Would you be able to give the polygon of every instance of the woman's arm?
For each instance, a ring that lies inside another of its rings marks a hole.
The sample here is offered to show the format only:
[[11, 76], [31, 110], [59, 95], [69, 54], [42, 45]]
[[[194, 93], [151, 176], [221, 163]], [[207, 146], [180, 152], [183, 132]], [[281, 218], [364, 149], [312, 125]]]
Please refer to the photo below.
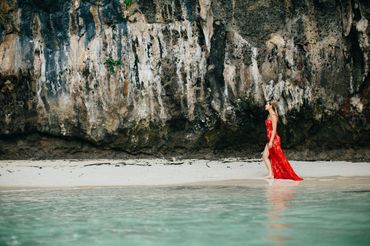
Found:
[[270, 149], [273, 145], [273, 141], [276, 134], [277, 128], [277, 117], [278, 116], [274, 115], [272, 117], [272, 132], [268, 146], [269, 146]]

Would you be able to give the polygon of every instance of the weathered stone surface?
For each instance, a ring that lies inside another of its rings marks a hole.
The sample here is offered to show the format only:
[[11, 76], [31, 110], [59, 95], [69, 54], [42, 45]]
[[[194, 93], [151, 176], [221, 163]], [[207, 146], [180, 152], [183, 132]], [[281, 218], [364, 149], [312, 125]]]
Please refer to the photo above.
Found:
[[[367, 0], [284, 1], [262, 0], [190, 0], [137, 0], [129, 7], [121, 0], [0, 0], [0, 158], [32, 157], [39, 158], [86, 155], [96, 153], [95, 157], [104, 156], [108, 153], [163, 155], [177, 153], [243, 153], [248, 156], [261, 150], [266, 141], [264, 121], [266, 114], [263, 109], [265, 100], [273, 98], [278, 101], [281, 118], [278, 130], [283, 140], [283, 145], [293, 153], [302, 153], [301, 158], [328, 158], [361, 159], [355, 150], [360, 148], [363, 160], [368, 158], [370, 131], [369, 103], [370, 97], [369, 64], [370, 4]], [[122, 66], [115, 66], [111, 73], [106, 62], [109, 57], [122, 62]], [[326, 156], [320, 152], [337, 153], [334, 149], [353, 149]]]

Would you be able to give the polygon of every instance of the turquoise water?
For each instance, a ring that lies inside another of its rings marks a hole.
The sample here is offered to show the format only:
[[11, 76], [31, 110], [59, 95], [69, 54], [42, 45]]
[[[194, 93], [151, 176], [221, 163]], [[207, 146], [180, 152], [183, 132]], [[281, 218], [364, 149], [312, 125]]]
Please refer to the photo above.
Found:
[[370, 186], [350, 186], [335, 188], [331, 187], [323, 188], [306, 186], [299, 183], [293, 187], [275, 183], [271, 186], [183, 186], [161, 187], [94, 188], [18, 191], [0, 191], [0, 245], [370, 245]]

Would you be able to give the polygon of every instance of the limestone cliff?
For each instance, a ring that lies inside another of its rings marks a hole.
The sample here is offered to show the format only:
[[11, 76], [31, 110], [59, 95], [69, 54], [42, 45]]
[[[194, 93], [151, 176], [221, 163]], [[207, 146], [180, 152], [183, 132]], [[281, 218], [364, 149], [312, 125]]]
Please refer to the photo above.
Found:
[[[304, 0], [300, 1], [282, 0], [132, 0], [0, 0], [0, 156], [8, 158], [17, 153], [29, 157], [40, 147], [45, 150], [55, 148], [54, 139], [74, 143], [72, 152], [67, 143], [57, 147], [69, 153], [89, 152], [88, 143], [97, 148], [112, 149], [129, 153], [167, 153], [172, 151], [217, 150], [223, 149], [259, 151], [266, 142], [263, 107], [265, 100], [273, 98], [278, 100], [281, 123], [278, 130], [287, 149], [324, 149], [369, 147], [370, 132], [369, 125], [369, 38], [370, 2], [366, 0]], [[45, 157], [53, 153], [43, 152]]]

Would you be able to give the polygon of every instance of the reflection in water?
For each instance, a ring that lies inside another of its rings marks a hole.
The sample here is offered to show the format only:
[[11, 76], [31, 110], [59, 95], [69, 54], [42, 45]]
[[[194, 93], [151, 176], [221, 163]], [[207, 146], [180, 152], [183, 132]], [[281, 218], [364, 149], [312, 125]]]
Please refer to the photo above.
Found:
[[268, 236], [268, 240], [272, 241], [272, 245], [284, 245], [289, 239], [288, 234], [285, 229], [291, 226], [287, 222], [286, 224], [284, 217], [284, 211], [289, 208], [289, 202], [294, 198], [296, 191], [297, 186], [302, 182], [298, 181], [295, 181], [279, 179], [272, 180], [267, 180], [268, 184], [266, 192], [269, 204], [267, 214], [267, 230], [271, 233]]

